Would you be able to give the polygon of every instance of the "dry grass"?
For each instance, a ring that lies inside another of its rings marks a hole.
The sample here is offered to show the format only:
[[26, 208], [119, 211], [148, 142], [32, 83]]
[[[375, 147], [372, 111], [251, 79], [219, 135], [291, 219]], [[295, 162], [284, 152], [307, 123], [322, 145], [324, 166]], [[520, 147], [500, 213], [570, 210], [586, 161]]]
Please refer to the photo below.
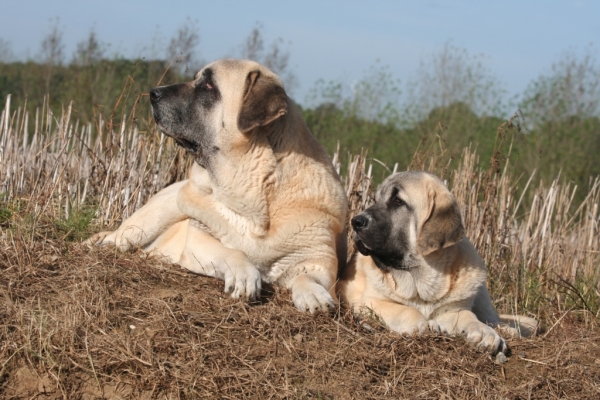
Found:
[[[492, 296], [501, 311], [530, 313], [542, 319], [546, 332], [531, 340], [510, 340], [513, 355], [507, 364], [497, 365], [489, 356], [470, 348], [462, 339], [438, 336], [404, 337], [389, 332], [372, 319], [363, 325], [342, 308], [335, 316], [302, 314], [293, 308], [289, 294], [280, 289], [265, 289], [260, 303], [249, 305], [231, 300], [222, 293], [222, 282], [194, 275], [136, 253], [123, 254], [107, 249], [87, 249], [78, 240], [101, 226], [117, 224], [161, 188], [184, 176], [189, 160], [167, 140], [156, 132], [140, 132], [130, 124], [109, 124], [81, 127], [71, 121], [69, 107], [59, 118], [42, 109], [32, 120], [20, 111], [11, 112], [8, 102], [0, 120], [0, 337], [0, 392], [3, 398], [389, 398], [598, 398], [600, 391], [600, 347], [598, 269], [600, 245], [597, 210], [600, 194], [596, 179], [583, 204], [570, 204], [574, 188], [558, 179], [546, 186], [512, 178], [501, 138], [514, 122], [499, 128], [498, 153], [488, 168], [480, 168], [475, 152], [467, 148], [456, 171], [439, 164], [441, 148], [422, 148], [410, 168], [428, 169], [443, 176], [461, 203], [469, 235], [489, 265]], [[373, 188], [370, 163], [364, 154], [350, 158], [345, 181], [350, 201], [352, 215], [370, 202]], [[333, 158], [339, 169], [339, 152]], [[529, 197], [531, 206], [523, 207]]]
[[222, 293], [222, 283], [144, 258], [142, 254], [120, 253], [105, 249], [88, 250], [79, 244], [53, 240], [27, 242], [15, 237], [4, 244], [1, 253], [3, 306], [0, 311], [2, 347], [0, 354], [2, 383], [0, 392], [4, 398], [304, 398], [480, 398], [597, 398], [600, 392], [600, 329], [576, 322], [576, 314], [568, 314], [547, 337], [510, 341], [513, 355], [507, 364], [497, 366], [490, 357], [469, 347], [463, 339], [438, 336], [404, 337], [388, 332], [374, 320], [364, 327], [343, 309], [334, 317], [301, 313], [293, 308], [289, 294], [279, 289], [265, 291], [261, 303], [249, 305], [231, 300]]
[[112, 225], [117, 220], [129, 216], [159, 190], [171, 183], [183, 179], [191, 161], [184, 156], [184, 152], [156, 131], [140, 133], [137, 126], [128, 126], [125, 122], [118, 124], [114, 131], [112, 120], [109, 124], [100, 117], [95, 126], [89, 125], [81, 127], [71, 121], [71, 104], [59, 118], [49, 110], [43, 110], [35, 115], [33, 136], [29, 134], [29, 115], [20, 109], [13, 114], [9, 114], [10, 96], [0, 119], [0, 192], [4, 197], [4, 202], [9, 204], [18, 199], [28, 198], [27, 210], [36, 216], [42, 215], [68, 219], [73, 211], [92, 204], [97, 210], [95, 221], [101, 225]]

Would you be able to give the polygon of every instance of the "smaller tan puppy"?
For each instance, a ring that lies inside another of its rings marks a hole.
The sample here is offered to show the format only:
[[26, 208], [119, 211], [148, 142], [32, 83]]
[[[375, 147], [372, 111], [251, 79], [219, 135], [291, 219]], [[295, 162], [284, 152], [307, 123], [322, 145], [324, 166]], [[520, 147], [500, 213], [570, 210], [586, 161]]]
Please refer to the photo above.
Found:
[[442, 332], [452, 335], [464, 335], [468, 341], [493, 354], [508, 351], [508, 346], [493, 327], [504, 326], [513, 334], [530, 335], [537, 329], [537, 322], [532, 318], [517, 316], [497, 316], [486, 286], [487, 270], [481, 258], [465, 234], [459, 207], [454, 197], [439, 178], [426, 172], [403, 172], [392, 175], [384, 181], [376, 194], [375, 204], [352, 219], [355, 244], [360, 253], [355, 255], [343, 273], [337, 288], [338, 294], [358, 313], [371, 309], [395, 332], [412, 334], [427, 331]]

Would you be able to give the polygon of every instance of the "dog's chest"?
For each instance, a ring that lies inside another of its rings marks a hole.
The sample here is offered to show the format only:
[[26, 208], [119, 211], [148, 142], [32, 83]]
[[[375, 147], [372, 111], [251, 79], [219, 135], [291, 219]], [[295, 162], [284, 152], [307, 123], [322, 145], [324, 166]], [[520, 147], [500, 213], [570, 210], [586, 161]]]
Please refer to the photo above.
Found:
[[399, 303], [416, 308], [427, 318], [433, 311], [441, 306], [448, 291], [449, 282], [441, 276], [414, 276], [411, 272], [405, 271], [398, 271], [395, 275], [387, 277], [386, 287], [390, 298]]

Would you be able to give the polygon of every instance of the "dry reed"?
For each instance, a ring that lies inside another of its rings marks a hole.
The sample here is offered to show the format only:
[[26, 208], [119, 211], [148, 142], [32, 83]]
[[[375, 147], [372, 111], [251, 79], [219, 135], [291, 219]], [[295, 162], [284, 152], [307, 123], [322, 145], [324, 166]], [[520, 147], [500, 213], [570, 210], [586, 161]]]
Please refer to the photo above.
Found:
[[[112, 225], [129, 216], [160, 189], [184, 177], [191, 162], [180, 149], [155, 130], [140, 132], [136, 125], [130, 123], [108, 124], [100, 117], [96, 125], [80, 126], [71, 120], [72, 108], [70, 104], [58, 117], [45, 105], [30, 122], [30, 115], [21, 108], [11, 113], [9, 96], [0, 118], [0, 193], [5, 204], [12, 204], [18, 199], [27, 199], [26, 211], [34, 216], [41, 215], [67, 219], [72, 211], [90, 205], [95, 208], [95, 223], [103, 226]], [[510, 164], [501, 158], [500, 148], [508, 130], [517, 126], [512, 120], [499, 128], [498, 150], [488, 168], [481, 168], [476, 154], [470, 147], [464, 150], [458, 167], [447, 177], [449, 186], [461, 205], [468, 234], [494, 274], [508, 274], [512, 279], [523, 273], [534, 273], [540, 279], [574, 282], [578, 279], [596, 282], [594, 290], [598, 292], [598, 269], [600, 245], [598, 206], [600, 199], [600, 179], [593, 179], [583, 204], [571, 204], [576, 189], [558, 177], [548, 185], [541, 181], [533, 188], [534, 175], [516, 182], [510, 172]], [[372, 201], [373, 193], [372, 163], [364, 153], [348, 157], [349, 165], [343, 178], [349, 199], [350, 217], [362, 210]], [[447, 165], [439, 165], [440, 155], [444, 150], [435, 143], [429, 149], [420, 149], [410, 167], [448, 175]], [[333, 156], [334, 165], [340, 170], [340, 149]], [[522, 199], [528, 197], [532, 199], [526, 210]], [[509, 143], [506, 158], [511, 157]], [[524, 184], [520, 191], [517, 184]]]

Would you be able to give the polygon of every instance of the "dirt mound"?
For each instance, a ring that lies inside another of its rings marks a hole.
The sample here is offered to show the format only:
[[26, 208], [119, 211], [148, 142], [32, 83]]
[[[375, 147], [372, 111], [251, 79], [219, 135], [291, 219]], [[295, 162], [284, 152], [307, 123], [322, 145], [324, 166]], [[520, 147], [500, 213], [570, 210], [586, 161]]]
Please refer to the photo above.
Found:
[[600, 332], [594, 321], [586, 323], [575, 314], [556, 312], [557, 319], [546, 323], [548, 335], [528, 340], [509, 340], [513, 352], [507, 363], [499, 364], [490, 356], [470, 347], [463, 339], [432, 335], [408, 338], [387, 331], [376, 320], [358, 321], [342, 308], [333, 316], [301, 313], [294, 309], [288, 291], [267, 287], [259, 303], [250, 305], [229, 299], [218, 280], [195, 275], [137, 253], [122, 254], [110, 249], [93, 249], [60, 241], [5, 238], [0, 241], [0, 396], [7, 399], [186, 398], [458, 398], [600, 398]]

